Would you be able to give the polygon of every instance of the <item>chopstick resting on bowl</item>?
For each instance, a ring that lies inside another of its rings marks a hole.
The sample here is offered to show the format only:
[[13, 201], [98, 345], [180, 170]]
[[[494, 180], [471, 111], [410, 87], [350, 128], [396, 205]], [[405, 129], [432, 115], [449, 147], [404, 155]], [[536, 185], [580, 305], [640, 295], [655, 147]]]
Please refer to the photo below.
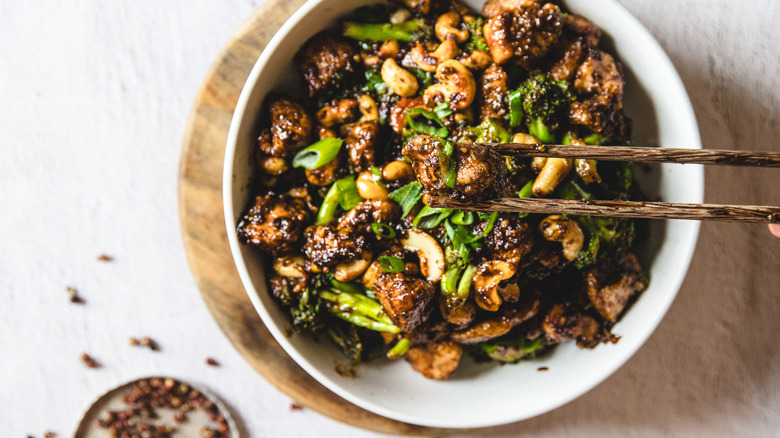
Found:
[[[780, 207], [703, 204], [607, 200], [577, 200], [534, 198], [501, 198], [477, 202], [463, 202], [440, 196], [432, 196], [427, 204], [436, 208], [455, 208], [468, 211], [489, 211], [558, 214], [663, 219], [711, 220], [780, 223]], [[780, 167], [780, 153], [643, 147], [562, 145], [506, 143], [457, 143], [456, 147], [484, 147], [500, 154], [521, 157], [543, 157], [593, 159], [608, 161], [664, 162], [686, 164], [706, 164], [765, 167]]]

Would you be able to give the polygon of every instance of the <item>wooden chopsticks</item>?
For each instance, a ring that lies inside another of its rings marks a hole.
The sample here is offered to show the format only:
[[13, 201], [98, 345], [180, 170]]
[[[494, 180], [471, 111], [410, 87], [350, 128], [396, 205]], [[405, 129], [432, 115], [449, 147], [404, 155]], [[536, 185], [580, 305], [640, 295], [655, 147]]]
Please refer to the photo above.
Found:
[[664, 148], [648, 147], [571, 145], [541, 144], [498, 143], [456, 143], [457, 147], [486, 147], [502, 155], [508, 155], [520, 157], [546, 157], [592, 159], [610, 161], [664, 162], [686, 164], [704, 164], [765, 167], [780, 167], [780, 153], [766, 152], [749, 152], [718, 150]]
[[[462, 202], [440, 196], [432, 196], [427, 205], [438, 208], [455, 208], [468, 211], [490, 211], [580, 215], [662, 219], [716, 220], [730, 221], [780, 223], [780, 207], [702, 204], [608, 200], [571, 200], [540, 198], [501, 198], [478, 202]], [[523, 157], [546, 157], [592, 159], [609, 161], [665, 162], [687, 164], [705, 164], [770, 167], [780, 167], [780, 153], [757, 152], [616, 146], [542, 145], [538, 144], [494, 143], [457, 143], [458, 147], [485, 147], [501, 154]]]

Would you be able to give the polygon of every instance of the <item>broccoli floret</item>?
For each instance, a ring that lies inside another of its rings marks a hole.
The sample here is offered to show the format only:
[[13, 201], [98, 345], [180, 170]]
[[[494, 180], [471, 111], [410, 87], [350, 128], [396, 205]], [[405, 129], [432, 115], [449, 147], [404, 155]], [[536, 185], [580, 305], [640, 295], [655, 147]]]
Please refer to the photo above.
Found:
[[399, 24], [383, 23], [371, 23], [348, 21], [344, 22], [343, 27], [343, 35], [350, 38], [363, 42], [382, 42], [389, 38], [394, 38], [399, 41], [411, 42], [431, 33], [430, 26], [426, 24], [424, 20], [420, 19], [412, 19]]
[[508, 363], [515, 363], [523, 360], [535, 358], [547, 345], [545, 338], [543, 336], [533, 340], [528, 340], [524, 338], [512, 338], [486, 342], [479, 344], [483, 353], [493, 360]]
[[570, 89], [569, 84], [564, 81], [557, 81], [548, 75], [539, 75], [526, 80], [517, 90], [510, 94], [510, 126], [515, 127], [525, 123], [528, 129], [529, 133], [544, 143], [551, 143], [555, 141], [554, 131], [557, 130], [561, 116], [575, 99], [574, 93]]
[[470, 33], [470, 37], [465, 47], [466, 52], [470, 52], [476, 50], [489, 51], [489, 47], [487, 45], [483, 34], [484, 20], [482, 17], [478, 17], [467, 24], [467, 27]]
[[595, 263], [599, 258], [605, 254], [614, 254], [631, 246], [634, 241], [636, 234], [634, 220], [625, 218], [601, 217], [595, 217], [581, 216], [575, 218], [587, 236], [587, 244], [579, 254], [574, 264], [580, 269]]
[[314, 277], [304, 288], [302, 293], [298, 294], [293, 293], [289, 284], [286, 284], [278, 290], [278, 297], [281, 302], [283, 307], [289, 311], [293, 325], [293, 328], [297, 331], [306, 331], [317, 332], [325, 326], [325, 322], [327, 315], [316, 291], [320, 286], [322, 279], [318, 277]]

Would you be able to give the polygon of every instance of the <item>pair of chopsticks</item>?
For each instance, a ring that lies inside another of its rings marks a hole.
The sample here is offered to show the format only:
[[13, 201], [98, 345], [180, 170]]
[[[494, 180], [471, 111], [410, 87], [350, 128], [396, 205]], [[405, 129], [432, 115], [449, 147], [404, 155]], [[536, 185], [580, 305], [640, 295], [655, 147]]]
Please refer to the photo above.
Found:
[[[459, 202], [446, 197], [434, 196], [427, 202], [431, 207], [444, 208], [454, 208], [469, 211], [525, 212], [532, 213], [664, 219], [714, 220], [753, 222], [780, 223], [780, 207], [677, 203], [606, 200], [571, 200], [540, 198], [525, 199], [519, 198], [501, 198], [478, 202]], [[484, 147], [503, 155], [522, 157], [576, 158], [610, 161], [661, 162], [687, 164], [708, 164], [738, 166], [780, 167], [780, 153], [641, 147], [522, 144], [514, 143], [458, 143], [455, 147]]]

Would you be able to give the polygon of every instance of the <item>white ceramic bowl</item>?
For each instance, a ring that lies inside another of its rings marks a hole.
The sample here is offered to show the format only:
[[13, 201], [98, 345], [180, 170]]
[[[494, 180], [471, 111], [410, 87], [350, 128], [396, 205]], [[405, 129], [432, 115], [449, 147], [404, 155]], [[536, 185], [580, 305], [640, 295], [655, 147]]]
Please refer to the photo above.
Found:
[[[421, 425], [456, 428], [492, 426], [526, 419], [554, 409], [578, 397], [604, 380], [629, 359], [650, 336], [669, 308], [684, 278], [695, 246], [699, 224], [692, 221], [655, 222], [644, 260], [651, 278], [650, 286], [612, 331], [623, 338], [615, 345], [601, 345], [593, 350], [581, 350], [572, 342], [560, 346], [543, 359], [513, 365], [475, 364], [466, 359], [452, 378], [446, 381], [428, 381], [403, 361], [378, 361], [360, 366], [355, 380], [339, 377], [334, 370], [334, 361], [343, 358], [329, 342], [317, 342], [306, 336], [285, 337], [283, 330], [290, 326], [287, 314], [279, 308], [267, 292], [262, 258], [255, 248], [239, 243], [235, 230], [237, 220], [250, 203], [252, 195], [249, 190], [253, 164], [250, 158], [259, 132], [258, 116], [264, 98], [270, 91], [277, 90], [301, 97], [303, 89], [292, 57], [301, 45], [318, 31], [336, 25], [337, 19], [360, 5], [377, 3], [370, 0], [311, 0], [295, 13], [272, 39], [252, 71], [242, 92], [233, 118], [226, 150], [224, 173], [224, 203], [227, 231], [238, 271], [250, 298], [267, 327], [292, 358], [318, 381], [340, 396], [363, 408], [393, 419]], [[627, 113], [634, 119], [636, 137], [643, 144], [701, 148], [697, 124], [688, 96], [672, 64], [654, 39], [633, 16], [614, 0], [570, 0], [565, 3], [571, 11], [587, 17], [601, 27], [626, 69], [627, 81], [625, 105]], [[639, 172], [646, 194], [671, 202], [703, 202], [703, 172], [700, 166], [662, 165], [659, 171], [649, 176]], [[484, 0], [465, 1], [475, 10], [480, 10]], [[548, 366], [549, 372], [537, 372], [540, 366]]]

